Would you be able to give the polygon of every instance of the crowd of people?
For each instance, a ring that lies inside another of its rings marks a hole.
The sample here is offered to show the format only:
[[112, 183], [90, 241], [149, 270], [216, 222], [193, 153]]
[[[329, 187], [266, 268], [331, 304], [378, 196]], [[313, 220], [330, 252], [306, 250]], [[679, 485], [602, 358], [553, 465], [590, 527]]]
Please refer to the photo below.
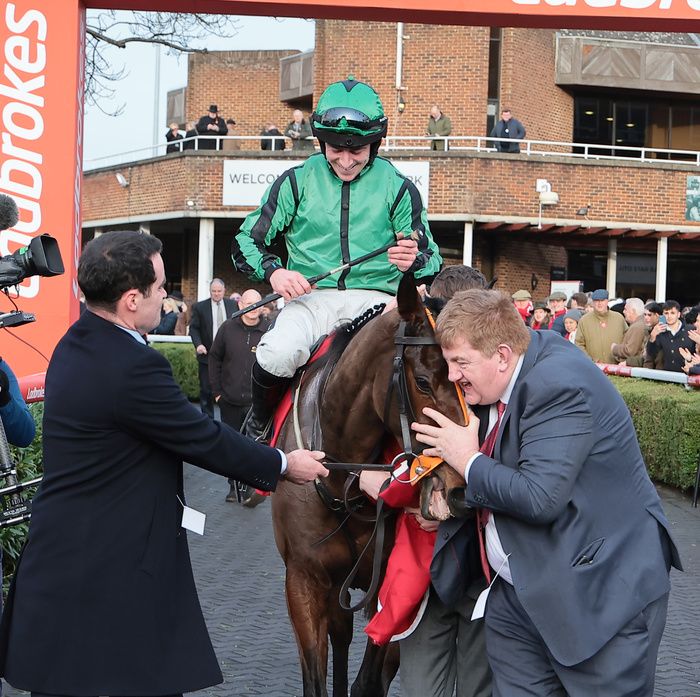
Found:
[[[367, 84], [350, 78], [327, 86], [308, 125], [321, 150], [279, 176], [233, 238], [234, 266], [254, 282], [267, 282], [286, 302], [270, 327], [262, 309], [231, 317], [261, 300], [254, 289], [229, 298], [222, 280], [212, 279], [209, 298], [193, 304], [167, 292], [161, 242], [141, 232], [107, 232], [85, 245], [77, 272], [87, 308], [58, 343], [47, 372], [43, 429], [44, 477], [34, 501], [31, 527], [0, 626], [0, 676], [36, 697], [91, 695], [179, 696], [223, 681], [197, 599], [184, 529], [203, 533], [203, 515], [185, 505], [183, 460], [229, 478], [228, 500], [251, 502], [255, 493], [274, 490], [281, 477], [300, 486], [328, 476], [322, 452], [297, 449], [286, 453], [264, 444], [275, 405], [318, 339], [348, 319], [393, 301], [403, 274], [410, 272], [442, 306], [435, 331], [449, 375], [468, 407], [466, 420], [456, 424], [436, 408], [425, 408], [411, 426], [416, 441], [465, 480], [456, 497], [476, 518], [427, 521], [417, 508], [399, 511], [435, 541], [421, 570], [426, 591], [424, 612], [400, 638], [402, 694], [428, 697], [525, 697], [533, 695], [653, 696], [657, 652], [666, 620], [671, 567], [683, 568], [657, 493], [647, 474], [629, 412], [617, 390], [592, 361], [651, 361], [669, 370], [698, 369], [698, 307], [684, 314], [674, 301], [646, 304], [628, 298], [620, 315], [602, 288], [589, 295], [554, 292], [542, 303], [522, 289], [510, 297], [490, 288], [481, 273], [466, 266], [444, 267], [416, 186], [377, 153], [389, 123], [377, 92]], [[190, 404], [175, 382], [170, 365], [144, 338], [156, 328], [174, 332], [189, 312], [189, 333], [199, 365], [200, 409]], [[213, 104], [195, 129], [215, 147], [225, 123]], [[363, 472], [359, 486], [373, 500], [384, 494], [385, 472]], [[286, 132], [298, 149], [309, 148], [304, 119], [295, 117]], [[311, 286], [306, 279], [360, 256], [365, 260]], [[10, 373], [0, 364], [0, 410], [12, 385]], [[286, 263], [269, 248], [277, 237], [288, 246]], [[417, 389], [430, 393], [430, 381], [415, 375]], [[222, 421], [211, 418], [218, 404]]]
[[512, 294], [512, 301], [526, 325], [535, 330], [553, 330], [580, 348], [596, 362], [634, 367], [641, 367], [696, 375], [700, 375], [700, 305], [683, 307], [675, 300], [660, 302], [633, 297], [626, 299], [610, 299], [607, 289], [598, 289], [590, 293], [576, 292], [568, 300], [565, 292], [555, 291], [542, 301], [534, 301], [529, 291], [521, 289]]

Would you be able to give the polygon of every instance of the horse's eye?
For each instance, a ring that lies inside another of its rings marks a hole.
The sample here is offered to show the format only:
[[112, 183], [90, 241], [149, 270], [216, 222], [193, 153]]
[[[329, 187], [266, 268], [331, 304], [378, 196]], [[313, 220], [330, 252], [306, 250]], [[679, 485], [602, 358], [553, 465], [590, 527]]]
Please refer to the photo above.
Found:
[[415, 379], [416, 385], [419, 391], [427, 395], [431, 394], [431, 383], [427, 378], [423, 377], [416, 377]]

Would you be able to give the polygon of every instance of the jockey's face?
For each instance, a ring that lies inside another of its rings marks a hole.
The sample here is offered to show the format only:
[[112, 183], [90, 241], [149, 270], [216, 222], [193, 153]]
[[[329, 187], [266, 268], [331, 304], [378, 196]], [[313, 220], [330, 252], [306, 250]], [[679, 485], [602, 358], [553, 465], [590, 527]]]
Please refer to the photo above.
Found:
[[351, 149], [347, 148], [339, 148], [326, 143], [325, 151], [325, 155], [329, 164], [338, 178], [345, 182], [350, 182], [356, 178], [369, 161], [371, 147], [369, 144], [356, 148]]

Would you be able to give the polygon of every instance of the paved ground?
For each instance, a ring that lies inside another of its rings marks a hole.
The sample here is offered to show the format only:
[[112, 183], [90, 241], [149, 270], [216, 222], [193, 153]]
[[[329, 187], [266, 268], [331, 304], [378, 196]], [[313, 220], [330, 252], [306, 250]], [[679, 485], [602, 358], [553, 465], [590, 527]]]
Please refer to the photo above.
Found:
[[[228, 486], [223, 478], [189, 467], [186, 476], [188, 504], [207, 513], [207, 530], [204, 538], [190, 533], [190, 545], [202, 606], [225, 678], [223, 685], [197, 693], [197, 697], [235, 697], [251, 695], [286, 697], [301, 695], [301, 684], [295, 644], [286, 612], [283, 589], [283, 568], [273, 542], [268, 501], [252, 511], [223, 501]], [[689, 497], [661, 487], [660, 492], [686, 567], [685, 574], [673, 572], [673, 584], [667, 625], [659, 656], [655, 697], [700, 697], [700, 509], [691, 508]], [[356, 673], [363, 646], [361, 635], [362, 619], [358, 617], [350, 675]], [[394, 683], [390, 695], [399, 697], [399, 685]], [[5, 693], [11, 697], [23, 694], [10, 689]]]

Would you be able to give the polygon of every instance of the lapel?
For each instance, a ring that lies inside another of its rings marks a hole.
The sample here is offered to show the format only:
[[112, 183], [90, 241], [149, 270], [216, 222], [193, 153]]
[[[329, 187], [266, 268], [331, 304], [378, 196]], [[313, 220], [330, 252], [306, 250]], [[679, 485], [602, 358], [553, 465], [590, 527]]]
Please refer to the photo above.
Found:
[[494, 448], [494, 459], [501, 461], [500, 455], [501, 443], [509, 421], [517, 403], [519, 390], [521, 389], [525, 378], [534, 365], [541, 350], [543, 341], [545, 340], [544, 332], [529, 330], [531, 339], [527, 350], [524, 357], [522, 367], [515, 384], [505, 411], [502, 417], [501, 424]]

